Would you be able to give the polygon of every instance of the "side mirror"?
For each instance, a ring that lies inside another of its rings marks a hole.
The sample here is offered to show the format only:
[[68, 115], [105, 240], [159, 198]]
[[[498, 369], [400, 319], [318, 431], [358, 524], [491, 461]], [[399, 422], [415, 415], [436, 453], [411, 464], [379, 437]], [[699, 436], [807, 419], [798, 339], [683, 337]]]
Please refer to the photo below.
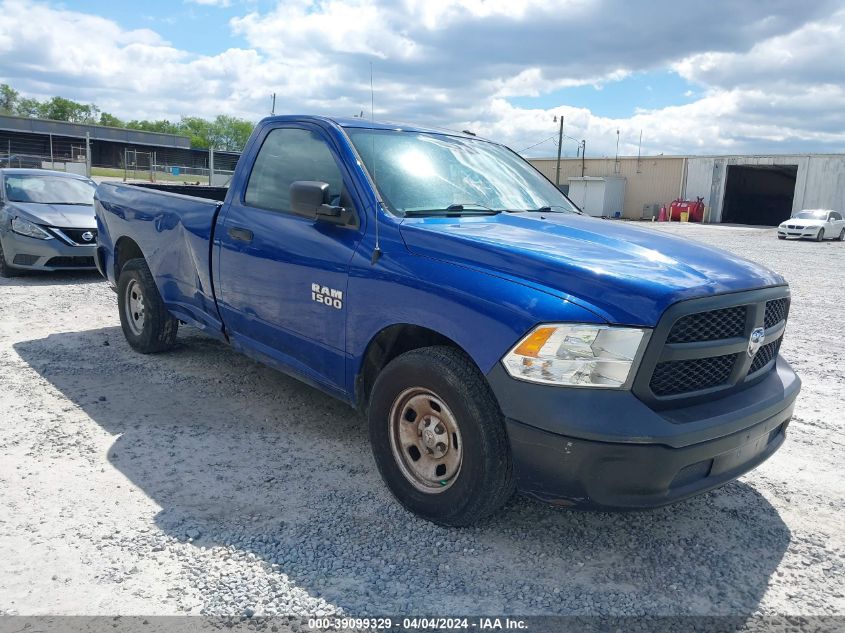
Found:
[[313, 218], [318, 221], [344, 225], [349, 223], [352, 214], [343, 207], [330, 204], [329, 184], [318, 181], [296, 181], [291, 183], [289, 190], [291, 209], [295, 214]]
[[296, 181], [291, 183], [289, 190], [291, 209], [294, 213], [309, 217], [316, 217], [318, 208], [329, 202], [329, 187], [328, 183], [316, 181]]

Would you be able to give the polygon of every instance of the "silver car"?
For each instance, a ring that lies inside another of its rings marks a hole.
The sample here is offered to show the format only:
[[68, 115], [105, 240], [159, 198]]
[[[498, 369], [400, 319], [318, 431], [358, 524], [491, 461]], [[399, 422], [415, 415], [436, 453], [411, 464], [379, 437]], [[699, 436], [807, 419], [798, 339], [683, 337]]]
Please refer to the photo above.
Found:
[[0, 169], [0, 276], [11, 277], [21, 270], [35, 270], [94, 269], [97, 233], [93, 202], [96, 184], [88, 178], [68, 173], [36, 169], [8, 169]]

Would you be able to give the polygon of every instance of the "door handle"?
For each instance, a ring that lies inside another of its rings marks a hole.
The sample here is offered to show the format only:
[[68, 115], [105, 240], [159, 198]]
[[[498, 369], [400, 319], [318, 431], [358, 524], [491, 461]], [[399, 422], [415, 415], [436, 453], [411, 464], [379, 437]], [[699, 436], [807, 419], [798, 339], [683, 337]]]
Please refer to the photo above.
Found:
[[253, 239], [253, 232], [247, 229], [234, 227], [228, 228], [228, 233], [231, 238], [235, 240], [246, 242], [251, 242]]

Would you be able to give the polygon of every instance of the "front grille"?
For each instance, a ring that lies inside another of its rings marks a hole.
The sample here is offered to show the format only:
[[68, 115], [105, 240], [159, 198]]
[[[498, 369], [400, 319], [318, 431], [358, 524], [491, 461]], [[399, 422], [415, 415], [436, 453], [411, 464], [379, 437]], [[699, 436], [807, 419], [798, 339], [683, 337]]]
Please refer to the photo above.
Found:
[[[54, 233], [72, 245], [85, 246], [96, 244], [97, 233], [97, 229], [75, 228], [66, 228], [52, 227]], [[90, 234], [91, 238], [87, 240], [82, 236]]]
[[768, 329], [777, 325], [787, 318], [789, 306], [789, 298], [779, 298], [781, 299], [772, 300], [767, 302], [765, 307], [764, 324], [764, 328]]
[[736, 358], [736, 353], [722, 356], [660, 363], [655, 367], [650, 384], [651, 389], [655, 395], [660, 396], [676, 395], [711, 388], [725, 384], [730, 377]]
[[[723, 295], [681, 302], [669, 308], [654, 330], [634, 381], [633, 391], [642, 400], [654, 408], [678, 407], [725, 395], [743, 388], [760, 379], [774, 365], [772, 361], [777, 357], [789, 310], [788, 290], [782, 286], [760, 290]], [[753, 357], [748, 355], [748, 346], [753, 331], [762, 327], [765, 331], [764, 343]]]
[[51, 258], [47, 261], [46, 266], [50, 267], [73, 268], [93, 268], [95, 264], [93, 257], [69, 256], [59, 256]]
[[695, 342], [731, 338], [743, 336], [745, 327], [746, 315], [746, 306], [736, 306], [730, 308], [714, 310], [686, 315], [676, 321], [671, 330], [667, 341], [672, 343]]
[[780, 337], [778, 339], [768, 344], [762, 346], [757, 352], [748, 371], [748, 375], [751, 375], [765, 366], [777, 356], [781, 342]]

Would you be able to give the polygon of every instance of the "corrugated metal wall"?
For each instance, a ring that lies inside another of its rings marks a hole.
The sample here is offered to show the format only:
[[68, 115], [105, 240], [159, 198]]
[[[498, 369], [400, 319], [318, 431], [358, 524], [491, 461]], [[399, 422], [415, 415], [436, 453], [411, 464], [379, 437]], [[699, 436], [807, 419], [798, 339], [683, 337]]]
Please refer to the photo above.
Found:
[[[584, 176], [621, 176], [626, 178], [623, 216], [632, 219], [640, 219], [644, 205], [654, 203], [667, 204], [678, 197], [681, 187], [684, 159], [679, 157], [644, 157], [639, 160], [627, 157], [619, 159], [618, 168], [614, 158], [586, 158]], [[580, 159], [562, 158], [561, 164], [560, 184], [568, 184], [568, 177], [578, 177], [582, 176]], [[534, 166], [553, 181], [555, 177], [556, 159], [528, 159]]]
[[792, 209], [793, 213], [806, 208], [822, 208], [845, 209], [845, 155], [770, 155], [768, 156], [742, 156], [692, 157], [688, 158], [685, 191], [686, 198], [703, 197], [705, 204], [711, 207], [710, 216], [712, 223], [721, 221], [728, 167], [735, 165], [797, 165], [797, 176]]
[[793, 212], [803, 209], [816, 208], [831, 208], [845, 213], [845, 156], [807, 156], [804, 163], [806, 167], [802, 170], [800, 162], [797, 176], [795, 200], [793, 206]]

